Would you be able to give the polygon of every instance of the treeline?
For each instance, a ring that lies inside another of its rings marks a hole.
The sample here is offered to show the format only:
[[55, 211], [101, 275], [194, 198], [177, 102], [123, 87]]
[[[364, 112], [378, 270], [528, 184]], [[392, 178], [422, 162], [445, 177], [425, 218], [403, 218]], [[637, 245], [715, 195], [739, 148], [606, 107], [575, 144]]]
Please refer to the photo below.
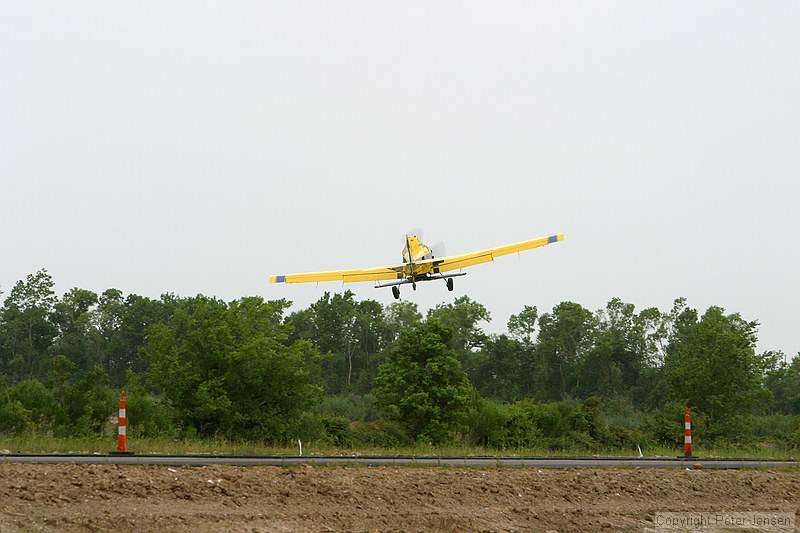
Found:
[[789, 449], [800, 446], [800, 357], [787, 362], [782, 352], [756, 353], [757, 324], [713, 306], [701, 314], [678, 298], [670, 311], [637, 308], [616, 298], [594, 313], [574, 302], [562, 302], [546, 313], [527, 305], [509, 320], [506, 334], [488, 335], [480, 328], [491, 319], [485, 307], [465, 296], [421, 314], [414, 302], [402, 301], [385, 306], [373, 300], [356, 301], [352, 293], [326, 294], [307, 308], [289, 314], [290, 302], [250, 297], [228, 302], [205, 296], [147, 298], [110, 289], [100, 294], [76, 288], [57, 298], [51, 277], [44, 269], [15, 284], [0, 307], [0, 434], [43, 433], [59, 436], [112, 433], [119, 390], [126, 390], [130, 436], [213, 437], [281, 444], [298, 438], [344, 447], [458, 443], [498, 450], [533, 448], [583, 450], [634, 448], [638, 445], [678, 446], [682, 439], [682, 411], [689, 405], [700, 442], [750, 445], [763, 444]]

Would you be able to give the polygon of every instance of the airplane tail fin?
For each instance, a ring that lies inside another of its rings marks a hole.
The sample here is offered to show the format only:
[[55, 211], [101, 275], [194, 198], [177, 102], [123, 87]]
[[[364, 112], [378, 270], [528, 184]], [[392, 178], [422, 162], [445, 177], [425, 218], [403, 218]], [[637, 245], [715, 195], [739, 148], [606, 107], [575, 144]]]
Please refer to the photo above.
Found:
[[432, 250], [418, 239], [415, 235], [406, 235], [406, 246], [403, 252], [403, 261], [407, 263], [417, 261], [422, 259], [426, 256], [431, 254]]

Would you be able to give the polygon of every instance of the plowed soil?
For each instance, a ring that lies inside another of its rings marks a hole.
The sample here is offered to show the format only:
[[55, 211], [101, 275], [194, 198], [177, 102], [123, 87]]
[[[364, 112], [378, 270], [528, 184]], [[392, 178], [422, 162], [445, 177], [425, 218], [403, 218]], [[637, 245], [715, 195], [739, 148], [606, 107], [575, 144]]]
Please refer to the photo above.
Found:
[[663, 511], [723, 511], [800, 512], [800, 474], [796, 471], [733, 471], [638, 469], [549, 470], [504, 468], [494, 469], [351, 467], [194, 467], [0, 464], [0, 529], [2, 533], [24, 531], [212, 531], [255, 532], [401, 531], [448, 532], [477, 531], [633, 531], [654, 530], [654, 514]]

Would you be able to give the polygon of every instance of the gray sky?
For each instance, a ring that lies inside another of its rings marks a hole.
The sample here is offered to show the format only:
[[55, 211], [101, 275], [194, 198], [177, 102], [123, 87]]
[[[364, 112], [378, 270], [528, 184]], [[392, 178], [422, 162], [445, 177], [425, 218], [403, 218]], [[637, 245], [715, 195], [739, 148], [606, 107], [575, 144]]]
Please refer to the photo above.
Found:
[[450, 255], [562, 231], [566, 241], [470, 269], [449, 294], [441, 281], [402, 292], [425, 309], [467, 293], [493, 313], [488, 332], [504, 332], [507, 318], [528, 304], [545, 311], [562, 301], [573, 300], [594, 311], [616, 296], [637, 306], [668, 310], [677, 296], [702, 311], [712, 304], [761, 322], [759, 350], [779, 349], [791, 356], [800, 350], [800, 269], [798, 195], [800, 160], [800, 13], [799, 2], [617, 2], [24, 2], [0, 2], [0, 289], [7, 295], [14, 283], [42, 267], [50, 270], [60, 295], [75, 286], [100, 292], [107, 288], [154, 297], [169, 291], [185, 296], [201, 293], [230, 300], [246, 295], [291, 299], [302, 309], [328, 291], [354, 290], [358, 298], [393, 302], [390, 290], [375, 290], [371, 284], [269, 285], [269, 274], [385, 265], [399, 261], [404, 232], [422, 226], [427, 242], [445, 241]]

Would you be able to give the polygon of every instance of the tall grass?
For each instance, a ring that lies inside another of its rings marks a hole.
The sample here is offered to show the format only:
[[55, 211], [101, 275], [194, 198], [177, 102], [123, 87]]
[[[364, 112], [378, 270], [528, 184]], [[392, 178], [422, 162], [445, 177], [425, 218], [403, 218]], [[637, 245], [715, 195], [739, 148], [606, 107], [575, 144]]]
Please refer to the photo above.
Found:
[[[173, 455], [196, 454], [235, 455], [298, 455], [299, 448], [276, 447], [259, 443], [236, 443], [221, 439], [189, 439], [151, 438], [129, 439], [127, 444], [128, 450], [141, 455], [154, 454]], [[30, 435], [6, 437], [0, 435], [0, 453], [46, 454], [50, 453], [65, 454], [107, 454], [116, 450], [117, 441], [101, 437], [59, 438], [34, 434]]]
[[[388, 455], [450, 457], [488, 456], [537, 457], [638, 457], [639, 449], [583, 450], [579, 448], [555, 451], [543, 448], [508, 449], [501, 451], [463, 445], [436, 446], [423, 444], [388, 449], [373, 447], [336, 447], [324, 442], [303, 442], [303, 456], [322, 455]], [[196, 454], [263, 456], [299, 456], [299, 446], [277, 446], [251, 442], [233, 442], [222, 439], [133, 438], [128, 440], [128, 450], [140, 455], [173, 455]], [[60, 438], [44, 435], [29, 434], [14, 436], [0, 436], [0, 454], [108, 454], [116, 449], [116, 439], [101, 437]], [[734, 446], [717, 445], [709, 448], [696, 445], [693, 451], [696, 457], [707, 458], [793, 459], [797, 457], [796, 451], [781, 449], [768, 445]], [[644, 457], [679, 457], [684, 450], [662, 446], [653, 446], [641, 449]]]

